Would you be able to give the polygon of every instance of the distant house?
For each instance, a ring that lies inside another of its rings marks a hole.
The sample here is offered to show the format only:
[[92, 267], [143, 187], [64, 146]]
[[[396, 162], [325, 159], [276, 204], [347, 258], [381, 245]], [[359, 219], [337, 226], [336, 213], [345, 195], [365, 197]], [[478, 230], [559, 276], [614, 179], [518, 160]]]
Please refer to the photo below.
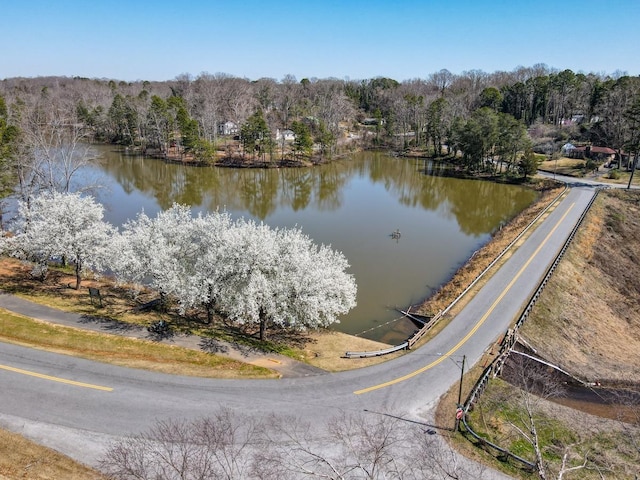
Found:
[[238, 125], [234, 122], [230, 121], [225, 121], [227, 122], [219, 123], [218, 126], [218, 134], [221, 135], [235, 135], [239, 133], [239, 129]]
[[364, 125], [370, 126], [375, 125], [383, 125], [386, 123], [385, 119], [380, 119], [372, 117], [368, 117], [363, 119], [361, 123]]
[[295, 134], [292, 130], [288, 129], [282, 130], [281, 132], [278, 128], [276, 131], [276, 139], [277, 141], [282, 140], [287, 141], [291, 141], [295, 140]]
[[608, 162], [616, 159], [616, 151], [608, 147], [590, 146], [584, 146], [576, 147], [567, 152], [567, 155], [572, 158], [582, 158]]
[[582, 114], [575, 114], [577, 115], [573, 115], [570, 119], [564, 118], [566, 119], [562, 119], [560, 123], [563, 125], [571, 125], [584, 123], [586, 117]]

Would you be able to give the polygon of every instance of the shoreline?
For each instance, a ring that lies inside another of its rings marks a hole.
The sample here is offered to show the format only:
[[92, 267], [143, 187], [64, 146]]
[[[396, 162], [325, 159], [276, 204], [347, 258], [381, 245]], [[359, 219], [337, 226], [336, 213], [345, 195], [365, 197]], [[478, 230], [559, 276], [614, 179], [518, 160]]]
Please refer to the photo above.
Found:
[[532, 187], [539, 192], [538, 198], [528, 207], [513, 218], [491, 238], [488, 242], [475, 252], [454, 274], [450, 280], [439, 286], [434, 294], [415, 305], [410, 306], [418, 313], [423, 315], [432, 316], [446, 308], [497, 256], [560, 192], [563, 187], [561, 183], [551, 180], [541, 179]]
[[[407, 307], [417, 314], [431, 317], [444, 309], [465, 290], [468, 286], [521, 232], [563, 189], [563, 185], [557, 182], [542, 179], [536, 186], [541, 195], [528, 207], [517, 215], [499, 231], [482, 247], [473, 254], [454, 274], [451, 279], [443, 284], [430, 296], [418, 303]], [[337, 359], [331, 362], [332, 367], [331, 371], [339, 371], [358, 368], [387, 361], [405, 353], [405, 350], [390, 355], [375, 357], [343, 359]], [[347, 343], [350, 338], [354, 339], [363, 340], [362, 338], [340, 332], [335, 332], [339, 336], [340, 342], [335, 338], [328, 342], [323, 338], [334, 332], [312, 332], [308, 335], [316, 342], [321, 342], [329, 346], [331, 352], [357, 350]], [[322, 359], [328, 352], [317, 352], [311, 348], [304, 348], [307, 353], [305, 360], [312, 365], [325, 368], [328, 361]], [[417, 345], [422, 345], [434, 337], [448, 322], [455, 313], [455, 310], [444, 317]], [[392, 345], [371, 340], [372, 350], [381, 349]]]
[[[438, 287], [437, 291], [417, 304], [408, 306], [414, 313], [429, 316], [441, 311], [463, 292], [475, 277], [492, 262], [495, 258], [549, 202], [556, 195], [560, 188], [556, 182], [542, 180], [535, 183], [532, 187], [540, 192], [538, 198], [528, 207], [517, 215], [466, 261], [447, 282]], [[288, 347], [293, 353], [292, 357], [312, 366], [329, 371], [340, 371], [360, 368], [387, 361], [403, 353], [402, 351], [391, 355], [365, 358], [344, 358], [347, 351], [375, 351], [388, 348], [389, 344], [333, 330], [320, 330], [300, 334], [295, 344]], [[93, 315], [97, 314], [87, 304], [88, 298], [73, 298], [74, 293], [64, 290], [68, 305], [58, 302], [57, 307], [71, 311], [81, 311]], [[32, 290], [21, 295], [34, 301], [47, 304], [46, 300], [38, 299], [38, 290], [45, 292], [53, 288], [59, 297], [61, 291], [50, 285], [34, 285]], [[89, 285], [109, 291], [108, 280], [104, 278], [85, 283], [85, 287]], [[438, 326], [421, 340], [421, 345], [434, 336], [442, 326]], [[153, 319], [137, 318], [132, 319], [134, 323], [144, 325]], [[445, 325], [452, 315], [447, 315], [440, 324]], [[5, 284], [10, 285], [10, 279], [5, 273]], [[112, 316], [106, 310], [102, 315]], [[287, 337], [281, 339], [286, 343]], [[265, 351], [265, 356], [270, 354]]]

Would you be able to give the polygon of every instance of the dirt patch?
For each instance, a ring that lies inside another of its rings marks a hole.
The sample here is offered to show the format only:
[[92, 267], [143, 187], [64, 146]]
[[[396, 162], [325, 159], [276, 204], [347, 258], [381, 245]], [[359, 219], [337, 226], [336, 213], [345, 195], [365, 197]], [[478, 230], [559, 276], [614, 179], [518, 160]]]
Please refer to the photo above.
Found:
[[384, 356], [364, 358], [345, 358], [346, 351], [356, 352], [363, 352], [376, 351], [389, 348], [387, 344], [338, 332], [328, 331], [309, 333], [309, 339], [302, 352], [306, 362], [323, 369], [334, 372], [361, 368], [393, 359], [405, 353], [404, 351]]

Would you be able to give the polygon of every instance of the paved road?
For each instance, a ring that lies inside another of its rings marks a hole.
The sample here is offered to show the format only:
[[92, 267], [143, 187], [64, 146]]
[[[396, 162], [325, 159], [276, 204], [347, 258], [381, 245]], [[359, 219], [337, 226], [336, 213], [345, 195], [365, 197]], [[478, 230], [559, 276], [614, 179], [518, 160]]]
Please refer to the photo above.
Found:
[[263, 366], [275, 371], [282, 377], [301, 377], [315, 375], [326, 374], [326, 371], [282, 355], [272, 353], [268, 355], [250, 347], [221, 340], [204, 339], [196, 335], [170, 334], [160, 336], [149, 333], [146, 328], [112, 320], [98, 317], [65, 312], [17, 297], [0, 291], [0, 307], [22, 315], [60, 325], [73, 327], [103, 333], [121, 335], [138, 339], [149, 340], [171, 345], [214, 353], [236, 360], [255, 365]]
[[[173, 376], [112, 366], [0, 343], [0, 423], [89, 464], [93, 464], [107, 441], [120, 435], [146, 430], [156, 420], [170, 417], [193, 418], [204, 416], [224, 405], [240, 412], [270, 412], [312, 418], [320, 423], [340, 412], [357, 412], [368, 411], [402, 415], [415, 419], [426, 419], [440, 396], [460, 378], [459, 362], [464, 354], [471, 365], [477, 362], [488, 346], [503, 334], [537, 287], [538, 283], [594, 194], [593, 187], [572, 188], [569, 193], [445, 329], [428, 344], [398, 359], [371, 367], [339, 373], [272, 380], [212, 380]], [[38, 373], [49, 377], [34, 377], [5, 367]], [[62, 379], [78, 383], [64, 383], [54, 379]]]

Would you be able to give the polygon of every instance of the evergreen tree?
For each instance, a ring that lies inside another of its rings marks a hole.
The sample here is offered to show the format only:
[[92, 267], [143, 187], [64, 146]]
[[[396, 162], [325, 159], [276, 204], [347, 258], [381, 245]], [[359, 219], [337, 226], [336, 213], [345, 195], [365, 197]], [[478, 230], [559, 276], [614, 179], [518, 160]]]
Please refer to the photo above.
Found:
[[273, 142], [271, 138], [271, 134], [261, 109], [257, 109], [241, 127], [241, 140], [244, 152], [249, 152], [252, 157], [260, 155], [265, 159], [266, 153], [270, 153], [273, 148]]
[[305, 124], [301, 122], [293, 121], [291, 128], [295, 135], [295, 138], [293, 144], [294, 156], [297, 160], [299, 154], [308, 156], [312, 154], [313, 141], [309, 127]]

